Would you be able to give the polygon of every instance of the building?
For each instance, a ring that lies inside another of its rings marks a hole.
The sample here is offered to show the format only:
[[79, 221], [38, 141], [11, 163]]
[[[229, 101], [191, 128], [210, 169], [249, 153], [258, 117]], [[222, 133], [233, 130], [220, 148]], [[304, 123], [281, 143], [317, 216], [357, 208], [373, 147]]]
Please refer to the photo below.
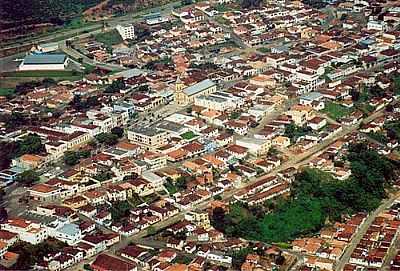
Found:
[[160, 12], [154, 12], [156, 13], [151, 13], [144, 16], [143, 17], [148, 25], [154, 25], [163, 23], [169, 21], [168, 17], [164, 16], [163, 15], [162, 17]]
[[111, 256], [106, 254], [100, 254], [91, 265], [91, 268], [96, 271], [106, 271], [113, 270], [136, 271], [137, 269], [137, 264], [133, 262], [130, 262], [122, 260], [116, 257]]
[[245, 137], [240, 139], [236, 140], [236, 144], [243, 147], [247, 148], [250, 153], [254, 155], [258, 156], [266, 154], [271, 146], [271, 142], [270, 140], [266, 140], [254, 138]]
[[145, 147], [147, 149], [155, 149], [159, 147], [163, 146], [167, 144], [170, 136], [168, 132], [155, 129], [155, 128], [146, 127], [144, 128], [138, 128], [130, 130], [128, 130], [127, 134], [128, 140], [132, 142], [140, 145]]
[[182, 85], [177, 82], [176, 86], [175, 95], [174, 100], [175, 98], [175, 103], [179, 105], [187, 105], [193, 103], [194, 103], [195, 96], [196, 97], [203, 95], [208, 95], [214, 92], [216, 92], [217, 88], [217, 87], [216, 83], [209, 79], [206, 79], [202, 81], [191, 86], [184, 88], [183, 89]]
[[244, 100], [240, 97], [238, 97], [226, 92], [215, 92], [209, 95], [204, 95], [196, 96], [194, 99], [194, 105], [199, 106], [219, 111], [232, 110], [244, 105]]
[[28, 70], [65, 70], [68, 64], [69, 60], [69, 59], [66, 55], [62, 54], [39, 54], [35, 55], [27, 55], [22, 62], [19, 67], [20, 72], [21, 71]]
[[17, 218], [9, 219], [5, 223], [1, 224], [1, 229], [6, 230], [10, 232], [18, 234], [21, 241], [27, 242], [31, 244], [38, 244], [44, 241], [48, 237], [48, 233], [47, 229], [40, 224], [28, 220]]
[[136, 38], [135, 37], [134, 25], [132, 24], [126, 24], [124, 25], [118, 25], [117, 24], [116, 29], [120, 35], [123, 40], [132, 39]]
[[82, 233], [78, 225], [74, 224], [68, 223], [65, 221], [56, 220], [46, 226], [48, 231], [48, 235], [68, 244], [68, 245], [72, 245], [78, 243], [83, 238]]

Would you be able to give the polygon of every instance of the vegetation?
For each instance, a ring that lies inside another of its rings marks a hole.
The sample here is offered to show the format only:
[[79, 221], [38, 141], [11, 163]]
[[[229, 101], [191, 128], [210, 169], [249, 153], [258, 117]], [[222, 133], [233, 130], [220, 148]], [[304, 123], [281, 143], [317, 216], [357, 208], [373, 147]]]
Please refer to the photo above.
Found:
[[38, 154], [42, 152], [44, 152], [44, 145], [43, 145], [40, 137], [36, 134], [28, 134], [27, 136], [23, 137], [21, 141], [18, 142], [18, 147], [19, 149], [16, 155], [17, 157], [22, 155], [25, 154]]
[[11, 96], [15, 93], [15, 89], [9, 88], [0, 88], [0, 96], [10, 97]]
[[118, 140], [119, 136], [117, 134], [109, 133], [101, 133], [96, 136], [96, 140], [101, 144], [104, 144], [109, 146], [114, 145], [118, 142]]
[[71, 105], [75, 110], [80, 111], [87, 109], [101, 105], [100, 104], [100, 103], [97, 96], [91, 96], [84, 100], [83, 101], [80, 95], [74, 95], [73, 99], [70, 103], [70, 107]]
[[78, 164], [81, 158], [87, 158], [90, 156], [90, 152], [88, 151], [66, 151], [63, 158], [66, 165], [72, 166]]
[[104, 44], [107, 48], [111, 48], [114, 44], [115, 45], [122, 43], [123, 41], [117, 30], [116, 31], [115, 29], [108, 32], [100, 33], [95, 36], [95, 40]]
[[97, 181], [102, 182], [109, 180], [114, 177], [114, 174], [110, 171], [102, 171], [100, 172], [96, 175], [94, 177]]
[[186, 140], [190, 140], [198, 136], [194, 133], [195, 132], [189, 131], [187, 132], [186, 132], [182, 134], [181, 135], [182, 138]]
[[271, 49], [267, 47], [262, 47], [257, 50], [260, 51], [262, 53], [267, 53], [271, 52]]
[[352, 109], [348, 108], [345, 107], [339, 104], [332, 102], [328, 102], [327, 104], [326, 102], [325, 108], [322, 112], [326, 113], [330, 118], [337, 120], [349, 115], [352, 111]]
[[17, 182], [26, 185], [31, 185], [39, 181], [40, 179], [39, 175], [36, 171], [32, 170], [26, 170], [18, 175], [16, 179]]
[[241, 0], [240, 3], [241, 7], [245, 9], [249, 9], [258, 8], [262, 6], [263, 1], [261, 0]]
[[78, 79], [82, 78], [83, 74], [77, 71], [72, 70], [72, 71], [68, 70], [52, 71], [51, 70], [45, 71], [36, 70], [32, 71], [23, 71], [7, 72], [3, 73], [4, 77], [31, 77], [52, 78], [67, 78]]
[[115, 134], [118, 138], [122, 138], [124, 134], [124, 129], [120, 127], [115, 127], [111, 129], [111, 132], [114, 136]]
[[46, 256], [50, 253], [60, 250], [67, 245], [60, 241], [56, 240], [52, 238], [48, 238], [45, 242], [35, 245], [22, 241], [18, 242], [9, 248], [9, 251], [16, 253], [20, 255], [16, 264], [12, 266], [14, 270], [31, 270], [34, 265], [42, 261], [44, 256]]
[[394, 78], [394, 94], [396, 95], [400, 95], [400, 76], [398, 76]]
[[305, 135], [311, 131], [311, 128], [307, 127], [303, 127], [295, 125], [296, 124], [291, 123], [285, 127], [285, 130], [284, 135], [289, 138], [290, 138], [291, 141], [294, 142], [300, 137]]
[[126, 88], [126, 84], [125, 83], [122, 79], [119, 79], [112, 82], [111, 85], [107, 86], [104, 91], [106, 93], [115, 93], [120, 91], [121, 90]]
[[2, 0], [2, 7], [0, 13], [0, 19], [12, 21], [25, 21], [29, 19], [29, 22], [34, 23], [44, 23], [48, 22], [61, 25], [66, 21], [66, 18], [70, 18], [82, 13], [86, 9], [95, 5], [101, 2], [100, 0], [71, 0], [67, 1], [61, 0], [34, 0], [30, 1], [18, 0]]
[[395, 139], [399, 141], [400, 141], [400, 120], [396, 120], [391, 122], [390, 122], [386, 124], [384, 126], [387, 132], [387, 136], [391, 139]]
[[[327, 221], [340, 221], [346, 215], [361, 211], [373, 211], [386, 196], [385, 187], [393, 178], [394, 167], [389, 160], [379, 154], [374, 150], [370, 149], [364, 144], [350, 145], [348, 157], [351, 167], [352, 175], [348, 180], [340, 181], [333, 178], [330, 174], [314, 169], [306, 169], [296, 176], [296, 180], [292, 188], [292, 194], [289, 199], [277, 202], [273, 212], [267, 213], [259, 211], [260, 207], [254, 209], [242, 204], [237, 203], [230, 206], [230, 212], [226, 215], [223, 210], [214, 210], [212, 219], [214, 227], [225, 232], [229, 236], [235, 236], [268, 242], [285, 242], [303, 235], [316, 233]], [[267, 201], [264, 205], [270, 205]]]
[[[7, 168], [10, 164], [12, 159], [19, 157], [25, 154], [41, 154], [44, 150], [44, 146], [42, 142], [40, 137], [36, 134], [29, 134], [21, 139], [21, 140], [13, 142], [0, 142], [0, 169]], [[15, 115], [11, 115], [17, 118], [12, 123], [19, 123], [15, 126], [18, 126], [20, 122], [25, 121], [19, 117], [17, 119], [18, 114]]]
[[193, 258], [186, 255], [179, 255], [171, 262], [176, 263], [183, 264], [187, 264], [187, 265], [191, 263], [193, 259]]
[[129, 203], [128, 201], [121, 201], [112, 205], [111, 210], [110, 209], [111, 213], [112, 219], [117, 221], [122, 219], [123, 218], [128, 216], [129, 215], [129, 211], [132, 207]]
[[378, 142], [383, 144], [387, 144], [388, 143], [388, 139], [383, 132], [370, 132], [372, 133], [368, 133], [368, 136], [372, 139]]
[[164, 184], [164, 186], [167, 190], [170, 195], [174, 194], [179, 191], [178, 190], [177, 188], [171, 181], [167, 180]]
[[239, 118], [241, 114], [240, 113], [240, 112], [235, 111], [231, 113], [229, 117], [230, 119], [234, 120]]

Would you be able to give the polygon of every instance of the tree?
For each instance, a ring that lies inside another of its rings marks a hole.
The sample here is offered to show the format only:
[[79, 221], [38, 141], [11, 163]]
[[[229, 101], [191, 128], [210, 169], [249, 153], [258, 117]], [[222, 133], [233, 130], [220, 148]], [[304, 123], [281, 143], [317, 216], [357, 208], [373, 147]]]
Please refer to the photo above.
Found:
[[0, 223], [1, 223], [5, 222], [8, 218], [8, 214], [7, 210], [3, 207], [1, 207], [0, 210]]
[[394, 78], [394, 94], [396, 95], [400, 95], [400, 76], [398, 76]]
[[111, 133], [115, 135], [117, 135], [118, 138], [122, 138], [124, 133], [124, 129], [120, 127], [115, 127], [111, 129]]
[[19, 151], [20, 155], [27, 154], [38, 154], [44, 151], [44, 146], [41, 141], [41, 138], [36, 134], [29, 134], [23, 138], [19, 143]]
[[147, 234], [150, 235], [155, 235], [157, 231], [156, 231], [155, 227], [151, 225], [151, 227], [150, 225], [147, 229]]
[[105, 144], [110, 146], [111, 145], [115, 145], [118, 141], [118, 136], [116, 134], [110, 133], [102, 133], [96, 136], [96, 140], [101, 144]]
[[75, 165], [79, 163], [80, 157], [79, 153], [78, 153], [74, 151], [66, 151], [64, 154], [64, 161], [67, 165], [71, 166]]
[[240, 117], [240, 113], [236, 111], [232, 112], [230, 115], [230, 119], [238, 119]]
[[36, 171], [32, 170], [26, 170], [18, 175], [16, 179], [17, 182], [26, 185], [31, 185], [34, 183], [38, 182], [40, 179], [39, 175]]
[[117, 79], [110, 84], [112, 85], [107, 86], [105, 90], [103, 91], [106, 93], [115, 93], [121, 90], [126, 88], [126, 86], [125, 82], [121, 79]]

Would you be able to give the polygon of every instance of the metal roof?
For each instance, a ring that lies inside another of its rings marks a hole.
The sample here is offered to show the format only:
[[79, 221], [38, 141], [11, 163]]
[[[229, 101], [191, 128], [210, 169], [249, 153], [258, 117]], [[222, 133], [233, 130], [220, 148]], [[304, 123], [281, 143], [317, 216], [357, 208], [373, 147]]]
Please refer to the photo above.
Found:
[[43, 64], [63, 64], [65, 61], [67, 57], [65, 54], [36, 54], [34, 55], [29, 55], [25, 57], [23, 62], [25, 66], [26, 65]]
[[209, 79], [206, 79], [202, 81], [186, 88], [183, 91], [186, 95], [191, 96], [203, 91], [216, 85], [213, 81]]

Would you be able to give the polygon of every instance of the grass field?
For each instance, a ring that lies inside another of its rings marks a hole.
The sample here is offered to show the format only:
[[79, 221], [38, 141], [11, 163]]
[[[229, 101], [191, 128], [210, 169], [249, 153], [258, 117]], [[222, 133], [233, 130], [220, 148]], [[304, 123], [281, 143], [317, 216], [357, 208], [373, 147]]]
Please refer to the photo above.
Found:
[[332, 102], [328, 102], [327, 104], [326, 102], [325, 108], [322, 112], [326, 113], [330, 118], [337, 120], [341, 118], [350, 115], [353, 109], [347, 108], [339, 104]]
[[186, 140], [190, 140], [198, 136], [194, 133], [195, 132], [189, 131], [181, 135], [182, 138]]
[[59, 71], [22, 71], [8, 72], [2, 73], [3, 76], [7, 78], [8, 77], [42, 77], [46, 78], [61, 77], [74, 77], [83, 75], [79, 72], [66, 70], [61, 70]]
[[0, 96], [8, 96], [12, 95], [15, 91], [15, 89], [11, 88], [0, 88]]
[[108, 32], [98, 34], [95, 36], [95, 40], [104, 44], [108, 47], [110, 47], [113, 45], [119, 44], [123, 42], [123, 41], [117, 30], [113, 30]]

